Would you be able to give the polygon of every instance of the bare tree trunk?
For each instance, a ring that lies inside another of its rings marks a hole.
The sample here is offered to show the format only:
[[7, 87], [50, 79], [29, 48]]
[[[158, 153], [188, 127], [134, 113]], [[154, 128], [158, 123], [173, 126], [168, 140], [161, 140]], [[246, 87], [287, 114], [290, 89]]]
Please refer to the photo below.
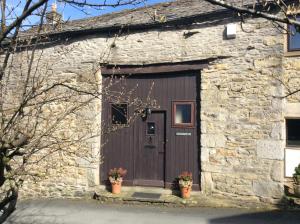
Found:
[[0, 223], [3, 223], [11, 214], [14, 210], [15, 210], [18, 197], [18, 190], [14, 188], [11, 188], [8, 192], [6, 196], [0, 203]]

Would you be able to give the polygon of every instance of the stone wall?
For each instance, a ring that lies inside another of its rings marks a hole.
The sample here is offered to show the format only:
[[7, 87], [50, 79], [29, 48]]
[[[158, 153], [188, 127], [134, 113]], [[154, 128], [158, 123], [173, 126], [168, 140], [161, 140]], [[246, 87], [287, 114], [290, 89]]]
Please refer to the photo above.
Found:
[[[93, 35], [78, 38], [63, 44], [59, 44], [43, 49], [43, 56], [44, 60], [52, 63], [51, 69], [55, 77], [62, 77], [73, 75], [78, 80], [91, 76], [89, 70], [100, 62], [106, 62], [120, 64], [143, 64], [219, 58], [201, 72], [201, 176], [202, 180], [201, 185], [203, 192], [259, 200], [270, 201], [279, 200], [283, 195], [284, 173], [284, 146], [285, 142], [284, 127], [284, 107], [287, 102], [298, 102], [299, 94], [286, 99], [280, 98], [287, 92], [279, 80], [288, 76], [298, 80], [299, 66], [298, 58], [284, 58], [284, 36], [268, 22], [260, 19], [246, 21], [244, 28], [247, 32], [242, 31], [237, 23], [237, 37], [228, 41], [224, 36], [224, 24], [196, 27], [188, 29], [184, 28], [135, 32], [116, 38]], [[59, 174], [53, 170], [53, 177], [32, 187], [24, 187], [25, 191], [31, 189], [32, 194], [63, 196], [66, 190], [70, 196], [75, 192], [89, 191], [94, 184], [89, 183], [90, 175], [98, 176], [97, 169], [90, 171], [81, 168], [69, 169]], [[189, 32], [196, 32], [191, 37], [185, 38], [184, 33]], [[95, 151], [100, 148], [99, 142], [94, 142], [93, 147]], [[99, 116], [101, 110], [98, 105], [93, 112]], [[68, 50], [67, 54], [63, 53]]]
[[[29, 136], [34, 132], [36, 133], [30, 138], [30, 144], [23, 149], [29, 154], [33, 150], [37, 150], [32, 156], [28, 156], [24, 172], [20, 178], [25, 179], [21, 192], [21, 197], [78, 197], [91, 194], [95, 186], [99, 185], [100, 143], [101, 121], [101, 94], [97, 99], [83, 92], [75, 91], [58, 84], [64, 84], [82, 91], [88, 91], [93, 94], [101, 90], [101, 73], [95, 69], [94, 64], [77, 64], [74, 68], [63, 58], [67, 55], [71, 54], [76, 47], [60, 46], [55, 48], [41, 49], [35, 50], [33, 63], [31, 69], [29, 69], [31, 49], [16, 53], [10, 60], [4, 81], [6, 87], [3, 91], [5, 96], [4, 110], [6, 119], [9, 119], [14, 112], [25, 99], [35, 95], [39, 96], [30, 101], [24, 109], [24, 116], [20, 115], [14, 123], [10, 137], [18, 130]], [[15, 166], [22, 165], [22, 160], [17, 160]], [[49, 91], [39, 94], [48, 88]], [[70, 64], [76, 62], [69, 60]], [[78, 56], [78, 61], [82, 60]]]

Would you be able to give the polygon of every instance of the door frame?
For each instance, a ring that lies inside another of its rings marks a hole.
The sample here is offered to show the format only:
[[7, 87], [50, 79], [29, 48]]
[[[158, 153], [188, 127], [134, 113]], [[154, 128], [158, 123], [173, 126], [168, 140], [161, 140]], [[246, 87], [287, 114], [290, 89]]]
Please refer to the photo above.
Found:
[[[163, 116], [163, 135], [164, 133], [163, 140], [164, 140], [163, 147], [164, 151], [163, 154], [163, 180], [151, 180], [135, 179], [135, 176], [136, 162], [134, 159], [134, 176], [132, 184], [135, 186], [142, 186], [157, 187], [161, 187], [165, 188], [166, 186], [166, 163], [167, 143], [167, 132], [166, 134], [167, 128], [167, 112], [166, 110], [162, 110], [157, 109], [153, 110], [152, 110], [151, 114], [155, 113], [156, 114], [162, 114]], [[147, 119], [146, 119], [141, 122], [147, 122]]]
[[[200, 73], [199, 69], [194, 70], [184, 69], [175, 73], [168, 70], [167, 74], [161, 73], [155, 73], [157, 76], [157, 78], [166, 78], [170, 77], [170, 80], [178, 78], [180, 79], [186, 76], [196, 76], [196, 96], [192, 96], [191, 99], [196, 97], [196, 103], [195, 108], [197, 112], [195, 118], [197, 133], [193, 136], [197, 136], [196, 150], [193, 162], [196, 165], [188, 165], [190, 170], [198, 177], [193, 185], [193, 189], [199, 190], [201, 182], [201, 146], [200, 142], [201, 134], [200, 128], [201, 122], [200, 116], [201, 106], [201, 102], [200, 98], [201, 93], [200, 88], [201, 82]], [[173, 135], [174, 129], [170, 128], [172, 114], [169, 114], [171, 108], [169, 104], [169, 97], [167, 97], [168, 100], [163, 102], [163, 106], [157, 110], [153, 110], [152, 113], [164, 113], [164, 133], [165, 144], [164, 151], [165, 149], [164, 158], [164, 167], [163, 172], [164, 176], [163, 180], [165, 188], [172, 188], [177, 187], [176, 177], [181, 171], [187, 168], [183, 168], [177, 169], [177, 164], [174, 163], [173, 148], [174, 145], [173, 140]], [[109, 185], [107, 177], [107, 172], [111, 167], [115, 167], [124, 166], [117, 161], [115, 161], [112, 153], [102, 154], [107, 156], [109, 163], [104, 162], [100, 167], [100, 173], [101, 183]], [[136, 161], [135, 157], [131, 149], [133, 145], [133, 139], [128, 143], [131, 147], [130, 151], [133, 155], [132, 160], [126, 160], [124, 167], [128, 167], [130, 170], [130, 175], [129, 179], [125, 178], [123, 184], [129, 186], [136, 186], [140, 185], [137, 180], [134, 180], [134, 176], [135, 170], [138, 167], [135, 165]], [[106, 151], [111, 147], [113, 148], [123, 147], [123, 145], [119, 146], [120, 144], [116, 146], [112, 144], [108, 146], [104, 147]], [[107, 110], [104, 110], [101, 116], [107, 119]], [[126, 128], [120, 132], [120, 136], [124, 138], [125, 134], [124, 133], [127, 128]], [[105, 77], [109, 77], [110, 73], [105, 74], [101, 74]], [[143, 73], [142, 79], [143, 81], [143, 76], [147, 77], [147, 73]], [[138, 75], [140, 73], [133, 72], [134, 75]], [[106, 106], [102, 101], [102, 107]], [[154, 75], [152, 70], [151, 74], [148, 75]], [[156, 77], [150, 77], [156, 80]], [[148, 182], [144, 185], [150, 185]], [[162, 183], [159, 185], [163, 187]], [[190, 99], [189, 97], [184, 97]], [[197, 169], [194, 167], [197, 166]], [[130, 136], [134, 136], [134, 132], [133, 135]], [[112, 159], [108, 158], [112, 157]], [[161, 177], [158, 179], [162, 179]]]

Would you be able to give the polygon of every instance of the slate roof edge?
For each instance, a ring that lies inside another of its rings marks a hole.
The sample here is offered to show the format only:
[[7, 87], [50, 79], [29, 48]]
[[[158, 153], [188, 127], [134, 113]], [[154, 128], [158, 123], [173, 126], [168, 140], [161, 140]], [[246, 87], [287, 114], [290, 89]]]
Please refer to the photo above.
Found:
[[[48, 33], [42, 33], [38, 35], [24, 35], [20, 37], [21, 42], [30, 39], [31, 43], [35, 39], [40, 38], [44, 39], [48, 38], [52, 39], [56, 39], [60, 37], [70, 37], [78, 35], [104, 34], [111, 34], [122, 31], [138, 31], [154, 29], [161, 28], [171, 28], [176, 26], [191, 25], [199, 20], [203, 19], [202, 22], [209, 21], [208, 16], [209, 18], [216, 17], [214, 18], [224, 19], [228, 18], [233, 17], [234, 13], [233, 10], [223, 9], [207, 13], [204, 13], [172, 19], [162, 23], [158, 22], [143, 23], [129, 24], [124, 25], [104, 26], [82, 29], [70, 30], [66, 30]], [[7, 45], [9, 42], [7, 40]]]
[[[167, 20], [166, 22], [155, 22], [157, 21], [150, 22], [134, 23], [122, 24], [118, 24], [103, 26], [83, 28], [82, 27], [78, 28], [70, 29], [59, 30], [43, 33], [39, 36], [46, 36], [51, 37], [59, 35], [63, 35], [80, 34], [94, 33], [97, 31], [101, 32], [114, 31], [126, 28], [126, 29], [137, 30], [142, 30], [175, 25], [179, 25], [190, 24], [197, 19], [206, 18], [206, 21], [210, 21], [212, 15], [214, 18], [219, 15], [219, 18], [230, 15], [232, 16], [238, 14], [234, 11], [226, 8], [216, 9], [212, 11], [196, 13], [192, 15], [179, 17]], [[116, 14], [114, 15], [122, 14], [126, 11], [130, 13], [141, 10], [141, 9], [153, 7], [157, 5], [164, 5], [165, 3], [160, 3], [155, 5], [134, 9], [128, 10], [119, 11], [121, 12], [109, 13], [110, 14]], [[32, 33], [23, 33], [22, 38], [33, 37]], [[253, 4], [246, 3], [248, 4], [244, 4], [244, 7], [253, 7]], [[75, 21], [83, 21], [91, 19], [89, 18], [82, 19], [74, 20]], [[255, 7], [260, 7], [262, 3], [257, 3]], [[287, 0], [292, 2], [294, 0]], [[107, 13], [102, 16], [108, 15]], [[168, 4], [172, 2], [167, 2]], [[74, 21], [69, 21], [72, 22]]]
[[[82, 34], [107, 33], [109, 30], [111, 33], [122, 30], [128, 30], [132, 31], [145, 30], [164, 27], [170, 27], [178, 25], [190, 25], [197, 20], [205, 19], [207, 21], [211, 20], [207, 17], [216, 18], [228, 18], [233, 16], [234, 12], [228, 9], [221, 9], [223, 10], [218, 10], [206, 13], [195, 14], [190, 16], [184, 16], [179, 18], [171, 19], [165, 22], [157, 22], [143, 23], [129, 24], [102, 26], [90, 28], [83, 29], [65, 30], [48, 33], [43, 33], [38, 36], [48, 37], [61, 36], [71, 36], [75, 34]], [[30, 38], [34, 35], [27, 34], [29, 35], [22, 35], [22, 39]]]

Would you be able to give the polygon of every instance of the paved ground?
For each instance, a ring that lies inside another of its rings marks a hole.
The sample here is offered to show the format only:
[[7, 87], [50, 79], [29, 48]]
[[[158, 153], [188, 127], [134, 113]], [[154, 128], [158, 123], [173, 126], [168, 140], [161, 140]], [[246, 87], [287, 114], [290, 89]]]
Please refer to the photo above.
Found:
[[113, 204], [105, 205], [93, 200], [40, 200], [38, 201], [24, 201], [18, 204], [18, 208], [13, 214], [4, 224], [97, 224], [110, 224], [114, 223], [131, 224], [218, 224], [271, 224], [300, 224], [300, 211], [260, 211], [238, 209], [194, 208], [174, 208], [133, 205], [123, 205]]

